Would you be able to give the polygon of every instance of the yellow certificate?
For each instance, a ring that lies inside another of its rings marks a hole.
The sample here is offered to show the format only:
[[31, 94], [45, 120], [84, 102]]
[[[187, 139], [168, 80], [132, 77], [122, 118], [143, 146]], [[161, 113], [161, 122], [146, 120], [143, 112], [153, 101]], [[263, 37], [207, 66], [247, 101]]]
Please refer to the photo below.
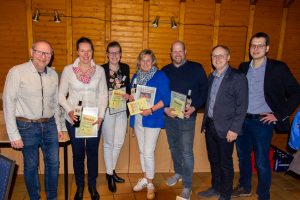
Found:
[[78, 138], [84, 138], [97, 137], [98, 135], [98, 124], [93, 124], [97, 121], [98, 117], [98, 108], [96, 107], [84, 107], [82, 113], [81, 121], [80, 123], [80, 127], [78, 128], [76, 128], [75, 137]]
[[177, 117], [182, 119], [184, 118], [184, 114], [183, 113], [185, 108], [186, 100], [186, 95], [184, 95], [180, 93], [173, 91], [171, 91], [171, 96], [170, 107], [172, 110], [171, 112], [176, 115], [177, 115]]
[[120, 89], [114, 90], [113, 89], [111, 96], [109, 100], [109, 108], [116, 109], [120, 109], [125, 108], [126, 110], [126, 102], [123, 97], [123, 96], [126, 92], [125, 87]]
[[142, 111], [142, 110], [147, 109], [151, 108], [150, 107], [148, 102], [146, 98], [141, 98], [137, 100], [132, 102], [127, 103], [130, 114], [131, 115], [135, 115], [143, 112]]
[[172, 113], [177, 115], [177, 117], [183, 119], [184, 117], [183, 113], [185, 106], [185, 102], [181, 100], [180, 99], [175, 97], [175, 98], [172, 99], [171, 106], [170, 108], [174, 109], [171, 111]]

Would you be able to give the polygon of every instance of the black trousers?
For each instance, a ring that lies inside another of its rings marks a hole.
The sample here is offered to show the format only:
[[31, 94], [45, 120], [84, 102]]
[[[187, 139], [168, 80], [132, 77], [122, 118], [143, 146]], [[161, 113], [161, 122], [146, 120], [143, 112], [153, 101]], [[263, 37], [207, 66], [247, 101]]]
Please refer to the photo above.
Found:
[[226, 199], [230, 199], [232, 193], [234, 172], [232, 154], [233, 154], [234, 142], [227, 142], [227, 138], [221, 138], [217, 133], [214, 124], [214, 122], [210, 119], [207, 120], [205, 136], [206, 138], [206, 144], [208, 155], [209, 162], [210, 162], [212, 178], [211, 182], [214, 189], [220, 192], [220, 195]]

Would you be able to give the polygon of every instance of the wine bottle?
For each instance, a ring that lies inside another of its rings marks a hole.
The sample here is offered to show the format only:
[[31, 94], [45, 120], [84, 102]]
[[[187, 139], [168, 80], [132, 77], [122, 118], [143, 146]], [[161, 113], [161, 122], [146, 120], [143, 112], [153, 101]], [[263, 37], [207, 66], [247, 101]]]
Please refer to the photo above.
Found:
[[188, 96], [187, 94], [185, 109], [188, 110], [191, 105], [192, 101], [191, 94], [192, 94], [192, 90], [188, 90]]
[[133, 85], [131, 90], [131, 94], [134, 95], [136, 92], [137, 83], [137, 79], [135, 78], [133, 81]]
[[122, 78], [121, 83], [121, 87], [125, 85], [126, 76], [125, 74]]
[[81, 117], [82, 111], [82, 100], [79, 100], [78, 106], [76, 106], [74, 110], [74, 114], [77, 120], [77, 121], [74, 122], [73, 127], [77, 127], [76, 128], [80, 126]]

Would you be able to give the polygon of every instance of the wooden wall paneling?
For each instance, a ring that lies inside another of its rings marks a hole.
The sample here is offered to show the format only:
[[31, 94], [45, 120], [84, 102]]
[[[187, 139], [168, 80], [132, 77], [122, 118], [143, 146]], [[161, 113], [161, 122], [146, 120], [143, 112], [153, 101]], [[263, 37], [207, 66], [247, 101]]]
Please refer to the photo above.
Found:
[[106, 33], [105, 31], [106, 27], [105, 19], [106, 9], [106, 0], [90, 0], [84, 1], [76, 0], [72, 0], [72, 17], [73, 15], [72, 23], [73, 31], [72, 29], [73, 35], [73, 62], [77, 58], [76, 47], [76, 41], [81, 37], [86, 37], [90, 38], [93, 42], [95, 51], [94, 52], [94, 59], [97, 64], [104, 64], [106, 55], [105, 56], [106, 43], [105, 45]]
[[144, 20], [143, 27], [143, 49], [147, 49], [149, 45], [148, 42], [149, 44], [149, 0], [144, 0], [143, 3], [143, 22]]
[[283, 48], [285, 35], [286, 27], [286, 21], [288, 13], [288, 8], [283, 8], [283, 13], [282, 17], [280, 30], [279, 41], [277, 56], [277, 59], [280, 60], [282, 59]]
[[26, 2], [23, 0], [15, 0], [13, 1], [1, 1], [0, 14], [0, 40], [1, 44], [0, 49], [0, 93], [1, 97], [7, 73], [11, 67], [29, 61], [28, 45], [27, 26], [26, 22], [27, 18]]
[[253, 30], [253, 34], [257, 33], [258, 32], [266, 32], [270, 37], [270, 49], [268, 55], [271, 58], [275, 58], [276, 60], [277, 55], [280, 33], [280, 26], [282, 18], [283, 9], [282, 8], [282, 0], [258, 0], [256, 4], [255, 13], [254, 25]]
[[295, 1], [289, 8], [288, 14], [287, 15], [287, 19], [285, 35], [284, 44], [283, 49], [282, 60], [287, 63], [291, 71], [298, 81], [299, 83], [300, 81], [300, 70], [299, 66], [300, 50], [300, 28], [299, 30], [300, 24], [300, 3], [299, 1]]
[[115, 40], [119, 42], [122, 47], [122, 62], [129, 64], [131, 77], [135, 73], [136, 69], [136, 59], [139, 53], [143, 48], [144, 26], [143, 19], [144, 21], [144, 13], [143, 15], [144, 7], [144, 0], [131, 0], [127, 2], [123, 0], [112, 0], [112, 9], [111, 13], [112, 17], [111, 28], [111, 40]]
[[231, 52], [230, 63], [232, 67], [238, 67], [240, 63], [244, 61], [245, 47], [244, 45], [246, 41], [249, 10], [249, 2], [245, 1], [223, 0], [220, 12], [220, 21], [219, 25], [220, 25], [218, 37], [218, 44], [222, 44], [228, 46]]
[[67, 17], [61, 19], [66, 20], [66, 38], [67, 40], [66, 44], [67, 48], [67, 63], [72, 63], [73, 59], [73, 32], [72, 21], [72, 17], [68, 17], [71, 16], [72, 16], [72, 0], [65, 0], [66, 2], [66, 15]]
[[[32, 11], [31, 6], [32, 8], [31, 0], [26, 0], [26, 13], [27, 35], [28, 44], [28, 48], [29, 50], [32, 46], [33, 40], [32, 23]], [[28, 51], [29, 58], [31, 56], [30, 53], [30, 51]]]
[[186, 0], [180, 0], [179, 18], [179, 22], [178, 24], [179, 30], [179, 34], [178, 39], [182, 41], [184, 41], [184, 30], [185, 20], [186, 8], [185, 10], [186, 6]]
[[212, 45], [213, 47], [217, 45], [218, 44], [219, 34], [220, 17], [221, 5], [221, 0], [220, 2], [216, 1], [215, 7], [215, 11], [214, 16], [215, 16], [214, 21], [213, 39], [213, 45]]
[[255, 13], [255, 6], [257, 5], [253, 4], [250, 4], [249, 11], [249, 17], [248, 17], [249, 19], [248, 24], [247, 37], [246, 42], [244, 46], [245, 50], [244, 61], [250, 60], [249, 59], [249, 45], [251, 37], [253, 34], [254, 19]]
[[289, 6], [295, 1], [292, 0], [284, 0], [283, 7], [283, 12], [280, 31], [279, 45], [277, 55], [277, 59], [280, 60], [282, 59], [283, 48], [285, 35], [287, 19], [288, 11]]
[[158, 61], [158, 67], [161, 68], [171, 62], [170, 59], [170, 49], [171, 45], [174, 41], [178, 39], [178, 29], [172, 29], [171, 27], [170, 18], [173, 17], [178, 21], [179, 11], [179, 2], [172, 0], [158, 0], [156, 1], [150, 1], [150, 19], [154, 20], [156, 16], [160, 16], [158, 27], [156, 28], [150, 26], [149, 31], [149, 48], [153, 50], [155, 54]]
[[186, 43], [187, 54], [187, 58], [194, 61], [200, 62], [203, 66], [207, 74], [211, 73], [210, 51], [211, 51], [213, 38], [213, 32], [214, 16], [213, 14], [215, 10], [215, 1], [211, 0], [204, 0], [200, 1], [186, 1], [185, 16], [184, 38], [184, 42]]
[[60, 22], [62, 23], [54, 23], [54, 13], [55, 9], [59, 13], [65, 15], [66, 11], [66, 1], [56, 0], [32, 0], [32, 10], [40, 9], [40, 21], [33, 23], [33, 37], [34, 41], [36, 40], [43, 39], [47, 40], [51, 43], [54, 50], [54, 58], [52, 64], [56, 70], [61, 71], [67, 62], [67, 27], [67, 23], [65, 19]]
[[[105, 46], [106, 48], [111, 39], [111, 7], [112, 9], [111, 2], [112, 4], [111, 0], [106, 0], [105, 3], [105, 21], [106, 19], [105, 24]], [[102, 53], [104, 53], [105, 54], [104, 57], [106, 57], [106, 51]]]

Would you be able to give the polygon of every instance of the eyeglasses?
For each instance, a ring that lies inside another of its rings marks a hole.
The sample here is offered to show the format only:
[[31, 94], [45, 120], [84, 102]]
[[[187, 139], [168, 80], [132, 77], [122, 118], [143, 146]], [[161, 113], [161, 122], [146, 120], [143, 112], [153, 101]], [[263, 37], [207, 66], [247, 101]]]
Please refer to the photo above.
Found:
[[45, 52], [34, 49], [33, 50], [38, 56], [42, 56], [43, 55], [47, 57], [48, 58], [49, 58], [54, 54], [51, 52]]
[[109, 52], [107, 53], [111, 56], [117, 56], [121, 54], [121, 52], [117, 51], [119, 52]]
[[265, 44], [260, 44], [256, 45], [254, 44], [250, 44], [250, 48], [253, 49], [261, 49], [267, 45]]
[[211, 55], [212, 59], [225, 59], [228, 54], [220, 54], [218, 55]]

